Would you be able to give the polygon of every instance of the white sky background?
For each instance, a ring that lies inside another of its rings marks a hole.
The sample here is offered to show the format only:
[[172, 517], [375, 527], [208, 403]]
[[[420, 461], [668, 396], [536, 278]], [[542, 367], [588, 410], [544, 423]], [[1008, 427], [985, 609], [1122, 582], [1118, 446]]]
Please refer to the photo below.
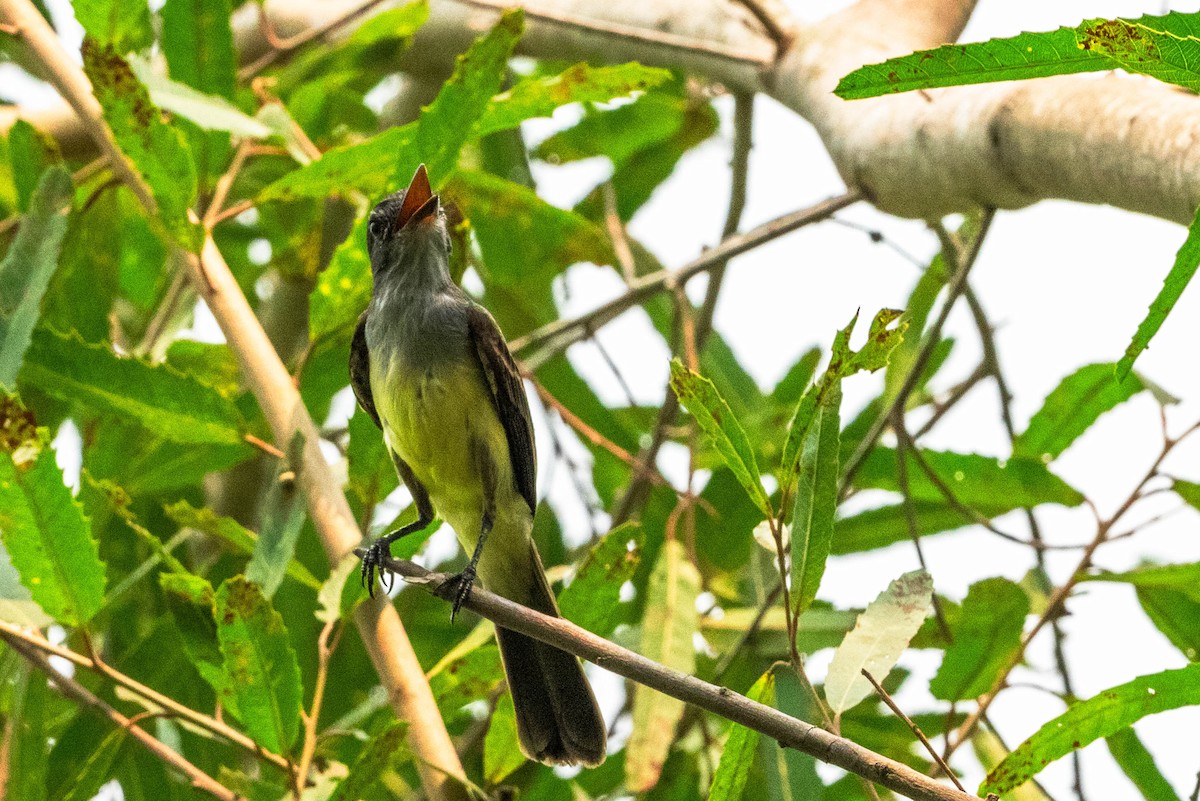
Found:
[[[1084, 364], [1118, 359], [1168, 271], [1185, 230], [1177, 225], [1115, 209], [1046, 201], [1021, 212], [999, 212], [971, 279], [998, 331], [999, 355], [1014, 394], [1014, 413], [1019, 430], [1058, 381]], [[861, 328], [880, 307], [903, 308], [919, 270], [893, 251], [848, 228], [830, 223], [804, 229], [733, 261], [728, 271], [715, 324], [761, 387], [768, 390], [809, 346], [828, 348], [833, 334], [861, 307]], [[1093, 583], [1075, 591], [1064, 626], [1077, 692], [1084, 697], [1142, 675], [1185, 665], [1184, 657], [1145, 619], [1130, 587]], [[690, 153], [629, 228], [670, 267], [682, 265], [716, 242], [727, 206], [732, 100], [721, 98], [721, 134]], [[843, 185], [811, 126], [770, 99], [757, 98], [745, 229], [843, 191]], [[1160, 447], [1157, 408], [1144, 394], [1107, 415], [1053, 465], [1053, 470], [1110, 514], [1145, 472]], [[973, 581], [999, 574], [1017, 582], [1032, 565], [1031, 553], [974, 527], [923, 540], [937, 591], [960, 601]], [[1193, 321], [1200, 316], [1200, 287], [1188, 290], [1136, 369], [1185, 401], [1169, 413], [1175, 432], [1200, 417], [1200, 371], [1196, 370]], [[969, 41], [1075, 24], [1086, 18], [1163, 13], [1162, 2], [982, 0], [962, 40]], [[601, 339], [642, 403], [658, 402], [666, 379], [669, 355], [643, 313], [635, 310], [602, 331]], [[831, 559], [820, 596], [842, 607], [865, 605], [897, 575], [918, 566], [911, 544], [899, 544], [877, 554]], [[1200, 560], [1200, 516], [1186, 509], [1131, 539], [1103, 547], [1095, 562], [1106, 569], [1126, 570], [1141, 561], [1186, 562]], [[930, 447], [1003, 456], [1009, 452], [992, 383], [982, 383], [924, 441]], [[1200, 711], [1193, 708], [1147, 718], [1135, 727], [1181, 798], [1191, 793], [1200, 763], [1195, 747]], [[1019, 688], [1006, 691], [989, 714], [1012, 748], [1064, 708], [1061, 702], [1040, 691]], [[923, 261], [935, 253], [936, 241], [920, 222], [890, 218], [861, 203], [837, 217], [879, 230], [892, 242]], [[608, 171], [606, 162], [562, 166], [534, 165], [541, 192], [552, 202], [569, 207]], [[569, 272], [570, 299], [562, 313], [578, 314], [623, 290], [613, 270], [578, 266]], [[1093, 799], [1138, 797], [1101, 744], [1084, 750], [1085, 788]], [[945, 388], [970, 373], [981, 355], [966, 309], [951, 316], [947, 329], [959, 342], [936, 387]], [[1087, 509], [1039, 511], [1044, 533], [1052, 543], [1086, 543], [1095, 531]], [[918, 652], [903, 660], [917, 671], [897, 700], [909, 713], [938, 708], [923, 687], [938, 666], [938, 653]], [[605, 399], [622, 404], [624, 396], [592, 345], [581, 344], [570, 354]], [[1029, 668], [1015, 671], [1013, 680], [1057, 688], [1047, 630], [1030, 649]], [[567, 524], [584, 522], [565, 471], [559, 468], [548, 494]], [[1173, 475], [1200, 481], [1200, 440], [1179, 449], [1166, 466]], [[880, 389], [876, 377], [847, 380], [844, 420]], [[1071, 798], [1069, 758], [1046, 769], [1039, 778], [1056, 798]], [[530, 141], [537, 141], [577, 118], [570, 112], [526, 125]], [[791, 1], [798, 15], [816, 21], [847, 3]], [[1049, 552], [1051, 576], [1061, 583], [1078, 560], [1078, 552]], [[682, 476], [687, 464], [680, 450], [665, 449], [662, 466], [669, 476]], [[956, 760], [972, 790], [982, 777], [969, 758]], [[812, 676], [820, 681], [831, 655], [828, 651], [810, 660]], [[1003, 529], [1025, 535], [1019, 513], [998, 520]], [[704, 283], [698, 279], [688, 289], [699, 299]], [[1179, 505], [1162, 496], [1157, 512]], [[10, 88], [14, 70], [0, 67]]]

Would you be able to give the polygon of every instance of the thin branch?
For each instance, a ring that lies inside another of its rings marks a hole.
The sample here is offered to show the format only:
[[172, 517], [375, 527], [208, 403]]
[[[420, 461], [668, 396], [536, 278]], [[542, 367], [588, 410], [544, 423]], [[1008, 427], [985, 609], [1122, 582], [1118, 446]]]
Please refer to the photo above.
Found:
[[259, 58], [239, 70], [237, 77], [239, 82], [245, 82], [293, 51], [314, 40], [350, 22], [379, 5], [384, 0], [367, 0], [366, 2], [323, 24], [306, 30], [289, 38], [281, 40], [274, 36], [274, 31], [270, 24], [265, 7], [260, 7], [260, 22], [266, 39], [271, 43], [271, 48]]
[[512, 341], [510, 347], [530, 369], [535, 370], [554, 356], [566, 350], [571, 344], [591, 336], [594, 332], [626, 311], [656, 294], [676, 285], [683, 285], [694, 276], [717, 268], [730, 259], [802, 227], [825, 219], [837, 211], [858, 201], [863, 196], [857, 191], [851, 191], [808, 208], [793, 212], [766, 223], [744, 234], [731, 237], [678, 270], [663, 270], [640, 277], [622, 295], [579, 317], [554, 322]]
[[315, 752], [318, 740], [317, 729], [329, 672], [329, 664], [333, 653], [337, 647], [341, 634], [337, 618], [332, 618], [326, 622], [319, 635], [317, 645], [318, 665], [314, 684], [313, 697], [308, 712], [300, 712], [304, 725], [304, 740], [295, 776], [295, 792], [297, 799], [301, 798]]
[[[238, 361], [278, 444], [291, 444], [298, 435], [303, 440], [303, 456], [298, 467], [300, 485], [306, 497], [309, 514], [331, 564], [335, 564], [363, 540], [349, 506], [320, 449], [320, 435], [286, 369], [211, 236], [206, 236], [200, 254], [175, 251], [184, 259], [193, 283], [211, 310]], [[398, 715], [409, 722], [408, 741], [416, 756], [425, 793], [434, 801], [463, 798], [465, 774], [411, 644], [394, 607], [382, 600], [359, 605], [354, 614], [365, 646]], [[90, 82], [30, 0], [0, 0], [4, 20], [20, 27], [22, 40], [41, 64], [45, 75], [74, 109], [113, 170], [152, 216], [158, 211], [150, 189], [120, 149], [91, 90]], [[201, 222], [194, 212], [189, 214], [193, 223]]]
[[216, 719], [192, 709], [158, 692], [110, 666], [95, 656], [91, 658], [67, 648], [55, 645], [37, 635], [4, 621], [0, 621], [0, 635], [10, 641], [17, 640], [41, 652], [59, 657], [83, 668], [100, 674], [146, 700], [149, 704], [163, 708], [173, 715], [217, 735], [288, 772], [291, 768], [286, 758], [265, 749], [251, 738]]
[[[739, 694], [669, 668], [597, 636], [564, 619], [542, 614], [476, 586], [462, 605], [503, 628], [516, 631], [573, 654], [624, 677], [774, 738], [783, 746], [799, 750], [883, 786], [906, 797], [923, 801], [966, 801], [974, 797], [937, 782], [900, 763], [873, 752], [849, 740], [835, 736], [814, 725], [793, 718], [775, 709], [755, 702]], [[451, 599], [457, 584], [451, 575], [432, 572], [407, 560], [387, 559], [384, 566], [442, 599]]]
[[183, 774], [196, 789], [203, 791], [222, 801], [244, 801], [239, 795], [222, 785], [174, 750], [136, 725], [135, 721], [125, 716], [74, 680], [58, 672], [40, 652], [21, 640], [1, 632], [0, 637], [12, 648], [31, 664], [48, 676], [64, 695], [108, 719], [116, 726], [125, 730], [165, 764]]
[[910, 717], [906, 715], [889, 694], [867, 669], [863, 668], [860, 673], [869, 681], [885, 704], [906, 724], [930, 754], [946, 776], [952, 781], [959, 790], [965, 793], [965, 789], [956, 775], [941, 757], [923, 732]]
[[904, 407], [923, 376], [924, 371], [941, 336], [941, 332], [957, 300], [965, 287], [968, 275], [977, 258], [994, 217], [995, 209], [986, 209], [983, 215], [978, 232], [968, 253], [960, 259], [956, 259], [957, 268], [948, 288], [946, 299], [937, 318], [929, 328], [924, 342], [892, 403], [876, 419], [847, 464], [843, 471], [841, 496], [852, 485], [854, 477], [898, 409]]

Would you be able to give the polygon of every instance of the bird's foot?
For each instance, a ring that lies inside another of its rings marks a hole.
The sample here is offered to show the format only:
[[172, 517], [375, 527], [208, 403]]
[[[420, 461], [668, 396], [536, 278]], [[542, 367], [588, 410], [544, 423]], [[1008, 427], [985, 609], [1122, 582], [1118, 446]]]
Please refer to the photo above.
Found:
[[383, 562], [390, 557], [390, 546], [391, 540], [386, 536], [378, 539], [368, 547], [362, 557], [360, 573], [363, 584], [367, 587], [370, 596], [374, 598], [375, 580], [375, 574], [379, 575], [381, 584], [386, 592], [390, 593], [392, 586], [392, 576]]
[[448, 592], [452, 593], [453, 603], [451, 621], [453, 623], [461, 607], [469, 596], [476, 577], [476, 567], [470, 563], [462, 572], [451, 578], [447, 585]]

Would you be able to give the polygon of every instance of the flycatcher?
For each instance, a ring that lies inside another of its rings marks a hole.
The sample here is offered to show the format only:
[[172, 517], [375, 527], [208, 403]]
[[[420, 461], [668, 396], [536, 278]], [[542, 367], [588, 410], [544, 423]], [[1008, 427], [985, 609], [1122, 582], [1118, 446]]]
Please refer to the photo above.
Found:
[[[363, 576], [373, 593], [374, 578], [393, 541], [427, 526], [436, 513], [453, 527], [464, 550], [473, 555], [459, 579], [452, 617], [469, 593], [476, 575], [490, 591], [549, 615], [560, 615], [531, 536], [535, 507], [536, 462], [533, 429], [521, 377], [495, 319], [456, 285], [449, 272], [450, 240], [444, 214], [421, 165], [407, 188], [384, 199], [371, 212], [367, 235], [374, 295], [356, 328], [350, 354], [350, 380], [359, 403], [381, 429], [398, 474], [412, 493], [419, 519], [376, 540], [362, 561]], [[549, 764], [596, 766], [606, 758], [606, 729], [577, 657], [510, 630], [495, 629], [515, 709], [520, 746], [528, 757]]]

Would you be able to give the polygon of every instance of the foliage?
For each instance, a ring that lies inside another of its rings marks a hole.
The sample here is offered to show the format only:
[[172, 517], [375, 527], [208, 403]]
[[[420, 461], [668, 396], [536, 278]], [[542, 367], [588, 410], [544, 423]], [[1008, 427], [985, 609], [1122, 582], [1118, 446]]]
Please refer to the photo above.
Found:
[[[968, 437], [934, 446], [913, 423], [934, 426], [956, 403], [954, 341], [933, 322], [954, 268], [951, 247], [925, 267], [903, 312], [885, 308], [856, 333], [858, 316], [820, 342], [786, 343], [799, 355], [774, 386], [760, 386], [712, 318], [626, 227], [697, 146], [722, 147], [719, 88], [659, 66], [517, 59], [525, 24], [520, 10], [499, 15], [405, 120], [379, 102], [431, 11], [423, 0], [353, 18], [336, 39], [278, 51], [266, 68], [237, 61], [231, 0], [78, 0], [83, 66], [115, 142], [147, 190], [151, 208], [111, 168], [18, 121], [0, 142], [0, 636], [51, 635], [77, 656], [74, 673], [49, 675], [7, 645], [0, 652], [6, 798], [89, 798], [114, 778], [128, 799], [204, 797], [182, 774], [61, 691], [73, 681], [242, 798], [371, 801], [413, 794], [424, 767], [410, 721], [397, 721], [353, 621], [365, 617], [356, 557], [329, 564], [304, 500], [306, 441], [276, 442], [235, 352], [247, 330], [228, 327], [221, 343], [197, 302], [209, 289], [183, 268], [202, 246], [218, 249], [285, 364], [339, 477], [363, 534], [387, 532], [417, 514], [372, 418], [346, 409], [350, 339], [374, 288], [365, 244], [368, 207], [426, 165], [451, 222], [456, 275], [499, 321], [530, 380], [544, 482], [533, 535], [565, 618], [650, 659], [806, 721], [820, 721], [861, 745], [927, 774], [934, 769], [907, 726], [880, 705], [864, 669], [890, 693], [922, 681], [928, 705], [908, 712], [931, 737], [948, 736], [1007, 683], [1031, 636], [1048, 637], [1056, 589], [1072, 604], [1078, 584], [1124, 591], [1188, 666], [1130, 680], [1071, 706], [1009, 755], [984, 731], [967, 732], [996, 792], [1037, 792], [1031, 780], [1043, 766], [1099, 738], [1145, 798], [1180, 798], [1132, 727], [1145, 715], [1200, 703], [1200, 564], [1184, 562], [1101, 570], [1088, 557], [1068, 574], [1040, 567], [1037, 514], [1120, 508], [1099, 524], [1096, 547], [1139, 531], [1116, 526], [1148, 496], [1200, 510], [1199, 476], [1155, 471], [1123, 506], [1087, 496], [1055, 471], [1108, 412], [1175, 401], [1132, 367], [1200, 263], [1195, 222], [1162, 291], [1123, 360], [1084, 365], [1063, 378], [1000, 452]], [[570, 777], [526, 760], [515, 743], [519, 714], [505, 688], [489, 622], [451, 622], [444, 602], [406, 586], [393, 597], [471, 782], [498, 797], [688, 799], [863, 798], [857, 780], [816, 770], [814, 758], [632, 681], [601, 705], [629, 735], [601, 767]], [[1120, 67], [1196, 90], [1200, 22], [1175, 13], [929, 50], [852, 72], [836, 90], [846, 97]], [[590, 269], [618, 272], [647, 327], [647, 350], [671, 351], [665, 406], [651, 407], [640, 392], [616, 402], [578, 357], [607, 320], [564, 330], [573, 276]], [[1023, 581], [984, 564], [963, 597], [947, 597], [942, 564], [905, 574], [912, 551], [931, 535], [962, 542], [1004, 536], [1035, 566]], [[892, 581], [865, 610], [848, 606], [827, 577], [864, 554], [897, 566], [866, 597]], [[580, 189], [571, 208], [551, 203], [533, 179], [588, 159], [607, 172]], [[394, 544], [396, 558], [443, 559], [438, 521]], [[557, 132], [531, 145], [524, 122], [549, 116]], [[967, 244], [982, 229], [975, 215], [948, 238]], [[809, 671], [804, 657], [832, 649], [828, 671]]]

